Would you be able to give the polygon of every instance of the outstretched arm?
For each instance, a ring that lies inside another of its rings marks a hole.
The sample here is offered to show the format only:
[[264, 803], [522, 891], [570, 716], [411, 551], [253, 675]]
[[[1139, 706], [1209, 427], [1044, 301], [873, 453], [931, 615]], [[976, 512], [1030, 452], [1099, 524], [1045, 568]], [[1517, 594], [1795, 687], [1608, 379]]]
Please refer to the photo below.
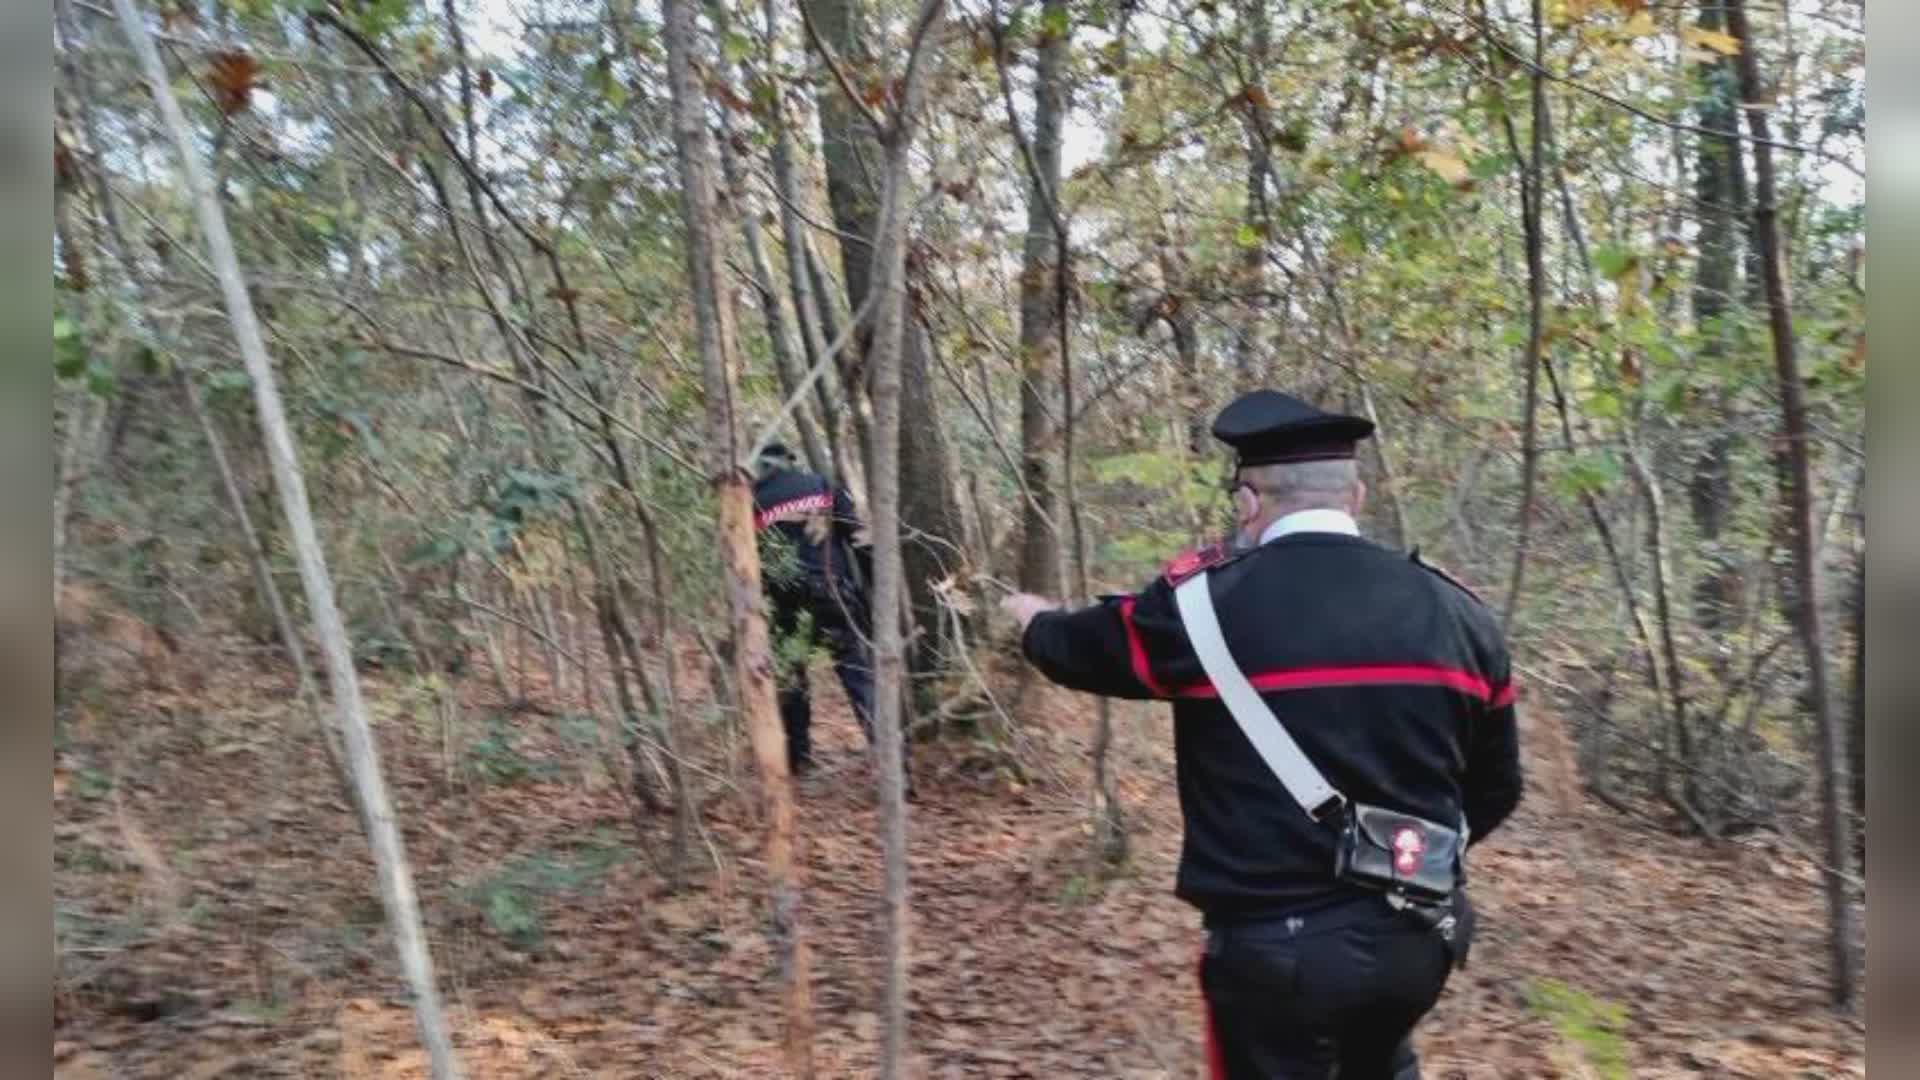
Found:
[[1067, 610], [1056, 601], [1020, 592], [1003, 600], [1001, 607], [1022, 627], [1022, 653], [1049, 680], [1072, 689], [1121, 698], [1146, 699], [1160, 697], [1136, 629], [1129, 622], [1138, 597], [1116, 597], [1076, 610]]

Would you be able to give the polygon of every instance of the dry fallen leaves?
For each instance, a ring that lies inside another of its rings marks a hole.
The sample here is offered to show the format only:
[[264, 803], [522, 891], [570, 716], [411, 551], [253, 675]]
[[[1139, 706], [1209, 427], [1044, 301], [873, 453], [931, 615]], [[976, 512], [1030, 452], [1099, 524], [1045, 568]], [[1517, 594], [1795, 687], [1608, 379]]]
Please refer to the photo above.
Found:
[[[1719, 851], [1640, 828], [1590, 802], [1555, 756], [1552, 713], [1531, 713], [1526, 753], [1536, 787], [1508, 827], [1474, 852], [1482, 937], [1420, 1037], [1430, 1076], [1562, 1076], [1581, 1066], [1552, 1026], [1528, 1007], [1525, 988], [1546, 977], [1631, 1008], [1627, 1036], [1635, 1075], [1858, 1075], [1864, 1035], [1827, 1012], [1808, 985], [1821, 952], [1820, 896], [1806, 864], [1789, 851]], [[458, 923], [450, 884], [474, 868], [564, 848], [598, 828], [632, 837], [619, 793], [556, 782], [487, 786], [442, 794], [435, 732], [393, 723], [379, 730], [428, 909], [444, 928], [446, 976], [471, 1010], [456, 1037], [473, 1076], [754, 1076], [778, 1074], [777, 966], [766, 933], [758, 828], [750, 811], [716, 796], [704, 819], [726, 875], [707, 874], [673, 897], [638, 863], [546, 906], [547, 943], [529, 954], [510, 950], [481, 924]], [[1128, 877], [1100, 881], [1080, 855], [1084, 806], [1070, 793], [1038, 781], [1016, 799], [995, 779], [970, 780], [941, 743], [927, 748], [911, 849], [914, 895], [913, 1042], [930, 1076], [1198, 1076], [1202, 1017], [1193, 969], [1199, 919], [1169, 893], [1180, 840], [1168, 746], [1145, 741], [1125, 748], [1123, 786], [1139, 854]], [[59, 1077], [175, 1076], [235, 1057], [297, 1075], [424, 1077], [424, 1065], [376, 928], [356, 952], [331, 938], [367, 900], [371, 868], [323, 769], [297, 775], [293, 790], [249, 790], [267, 778], [179, 744], [161, 744], [143, 768], [140, 806], [194, 805], [204, 813], [139, 820], [160, 860], [210, 904], [211, 930], [175, 927], [163, 943], [115, 956], [133, 989], [235, 998], [298, 977], [257, 1024], [235, 1025], [211, 1051], [208, 1032], [179, 1019], [129, 1020], [104, 993], [82, 996], [59, 1018]], [[833, 781], [807, 790], [798, 809], [809, 861], [804, 923], [815, 947], [821, 1075], [867, 1073], [880, 1038], [871, 1003], [879, 978], [877, 815], [858, 730], [837, 697], [816, 697], [816, 741]], [[131, 856], [103, 870], [55, 872], [61, 904], [91, 912], [132, 914], [154, 871]], [[110, 801], [80, 799], [76, 763], [62, 759], [57, 775], [77, 778], [55, 809], [64, 822], [118, 840]], [[208, 823], [284, 797], [312, 812], [277, 816], [265, 829], [209, 830]], [[1063, 716], [1044, 745], [1068, 769], [1084, 759], [1087, 724]], [[248, 713], [271, 688], [214, 685], [210, 709]], [[521, 748], [554, 763], [572, 751], [526, 719]], [[702, 686], [692, 656], [682, 687]], [[1085, 705], [1063, 694], [1060, 712]]]

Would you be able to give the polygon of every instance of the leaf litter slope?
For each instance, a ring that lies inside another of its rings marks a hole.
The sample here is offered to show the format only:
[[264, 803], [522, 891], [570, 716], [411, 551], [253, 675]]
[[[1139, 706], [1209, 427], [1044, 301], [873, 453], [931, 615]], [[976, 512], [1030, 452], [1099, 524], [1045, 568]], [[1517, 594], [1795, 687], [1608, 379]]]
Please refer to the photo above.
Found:
[[[62, 948], [55, 1037], [56, 1076], [425, 1076], [424, 1061], [388, 955], [363, 843], [276, 679], [226, 678], [194, 694], [144, 691], [77, 718], [55, 760], [56, 925]], [[664, 820], [637, 854], [626, 804], [591, 764], [590, 735], [533, 712], [482, 722], [490, 703], [472, 702], [458, 739], [510, 743], [520, 767], [450, 787], [445, 731], [400, 707], [406, 691], [388, 683], [380, 737], [468, 1067], [474, 1076], [778, 1076], [778, 974], [763, 930], [758, 828], [750, 800], [717, 784], [706, 796], [707, 854], [691, 889], [666, 896], [648, 853], [666, 851]], [[1817, 868], [1769, 839], [1707, 847], [1642, 827], [1581, 797], [1555, 720], [1535, 710], [1528, 718], [1529, 797], [1502, 833], [1475, 850], [1473, 873], [1483, 935], [1420, 1036], [1430, 1076], [1609, 1076], [1609, 1039], [1635, 1076], [1863, 1076], [1864, 1027], [1825, 1010]], [[1051, 729], [1030, 731], [1024, 752], [1038, 764], [1027, 784], [979, 767], [952, 744], [921, 748], [911, 828], [913, 891], [911, 1031], [915, 1074], [929, 1077], [1204, 1076], [1196, 916], [1170, 895], [1180, 830], [1164, 711], [1130, 706], [1118, 711], [1121, 790], [1133, 832], [1133, 865], [1108, 879], [1084, 861], [1086, 699], [1050, 696]], [[823, 773], [803, 783], [801, 805], [822, 1076], [868, 1075], [875, 1059], [880, 955], [878, 819], [862, 747], [837, 693], [815, 695]], [[1619, 1023], [1596, 1037], [1542, 1002], [1587, 1001]], [[744, 757], [712, 772], [750, 786]]]

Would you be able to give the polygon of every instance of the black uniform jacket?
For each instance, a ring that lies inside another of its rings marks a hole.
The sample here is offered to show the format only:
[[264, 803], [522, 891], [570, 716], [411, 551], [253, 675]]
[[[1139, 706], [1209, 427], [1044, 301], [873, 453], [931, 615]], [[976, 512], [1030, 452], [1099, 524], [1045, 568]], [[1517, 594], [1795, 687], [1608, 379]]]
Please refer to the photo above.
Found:
[[1023, 652], [1046, 676], [1063, 686], [1110, 696], [1173, 701], [1178, 782], [1185, 829], [1177, 892], [1214, 922], [1301, 911], [1352, 895], [1333, 880], [1335, 829], [1310, 819], [1256, 753], [1206, 677], [1178, 616], [1173, 587], [1204, 569], [1230, 653], [1303, 750], [1334, 787], [1350, 798], [1450, 824], [1466, 820], [1472, 843], [1488, 836], [1519, 802], [1521, 783], [1510, 661], [1493, 615], [1473, 594], [1424, 562], [1357, 537], [1334, 533], [1294, 533], [1238, 554], [1207, 548], [1175, 560], [1161, 578], [1133, 596], [1108, 597], [1083, 610], [1040, 613], [1023, 634]]
[[859, 525], [850, 497], [819, 474], [793, 468], [770, 473], [754, 486], [756, 533], [779, 533], [791, 550], [794, 565], [786, 567], [765, 566], [769, 591], [780, 606], [815, 608], [818, 616], [844, 602], [859, 609], [870, 574], [870, 547], [857, 541]]

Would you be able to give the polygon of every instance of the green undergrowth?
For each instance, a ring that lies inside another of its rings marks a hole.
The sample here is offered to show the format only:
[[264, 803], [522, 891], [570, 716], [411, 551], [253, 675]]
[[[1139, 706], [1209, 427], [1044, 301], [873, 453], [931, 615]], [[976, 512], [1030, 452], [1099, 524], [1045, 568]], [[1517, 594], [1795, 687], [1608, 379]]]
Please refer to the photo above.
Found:
[[1625, 1006], [1597, 997], [1571, 985], [1552, 979], [1539, 979], [1531, 982], [1526, 994], [1528, 1005], [1535, 1014], [1552, 1025], [1565, 1043], [1582, 1058], [1584, 1064], [1602, 1080], [1630, 1080], [1626, 1038], [1627, 1012]]
[[482, 917], [490, 928], [514, 949], [525, 951], [538, 947], [546, 935], [546, 904], [555, 898], [592, 892], [611, 869], [630, 856], [614, 837], [598, 831], [591, 839], [568, 849], [522, 856], [500, 865], [463, 890], [462, 900]]

